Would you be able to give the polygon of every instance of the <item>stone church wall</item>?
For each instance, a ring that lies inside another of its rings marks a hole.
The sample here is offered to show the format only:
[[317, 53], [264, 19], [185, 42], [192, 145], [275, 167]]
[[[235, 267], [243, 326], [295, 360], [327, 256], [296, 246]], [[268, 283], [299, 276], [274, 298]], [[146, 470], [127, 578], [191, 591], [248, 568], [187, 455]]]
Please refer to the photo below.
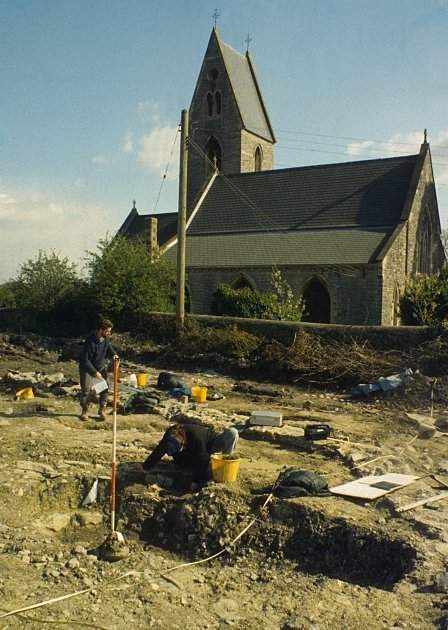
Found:
[[258, 146], [261, 148], [263, 160], [261, 170], [272, 170], [274, 167], [274, 145], [267, 141], [244, 130], [241, 131], [241, 172], [254, 172], [255, 156], [255, 152]]
[[[311, 279], [318, 278], [327, 288], [331, 301], [331, 323], [355, 325], [373, 325], [380, 324], [381, 314], [381, 280], [376, 264], [359, 268], [349, 268], [343, 269], [318, 267], [298, 268], [287, 268], [281, 269], [282, 273], [295, 293], [301, 293]], [[232, 285], [242, 276], [257, 290], [264, 291], [269, 291], [271, 287], [271, 268], [255, 268], [234, 270], [228, 269], [192, 269], [188, 271], [187, 284], [190, 294], [192, 306], [192, 312], [206, 314], [210, 312], [213, 293], [217, 285], [222, 283]]]
[[404, 290], [406, 282], [406, 253], [407, 243], [406, 226], [404, 226], [399, 233], [383, 261], [382, 267], [383, 285], [382, 305], [381, 324], [387, 326], [394, 325], [394, 321], [395, 309], [399, 309], [396, 303], [396, 297], [401, 296]]
[[431, 220], [431, 244], [430, 253], [431, 261], [430, 268], [432, 272], [438, 271], [444, 262], [444, 257], [440, 239], [439, 217], [438, 214], [435, 187], [429, 152], [426, 155], [423, 165], [420, 179], [418, 183], [416, 192], [409, 216], [408, 259], [408, 275], [411, 279], [418, 272], [417, 265], [417, 244], [419, 240], [419, 232], [421, 228], [421, 221], [423, 213], [427, 211]]
[[407, 222], [398, 234], [383, 260], [382, 264], [383, 286], [381, 325], [394, 325], [394, 311], [397, 307], [396, 301], [397, 295], [401, 296], [405, 289], [406, 283], [414, 278], [417, 272], [417, 244], [419, 240], [423, 213], [427, 211], [431, 219], [431, 242], [428, 254], [431, 260], [429, 268], [434, 272], [441, 268], [444, 261], [444, 256], [441, 244], [437, 206], [433, 176], [429, 154], [427, 153], [423, 163], [420, 179], [419, 179]]

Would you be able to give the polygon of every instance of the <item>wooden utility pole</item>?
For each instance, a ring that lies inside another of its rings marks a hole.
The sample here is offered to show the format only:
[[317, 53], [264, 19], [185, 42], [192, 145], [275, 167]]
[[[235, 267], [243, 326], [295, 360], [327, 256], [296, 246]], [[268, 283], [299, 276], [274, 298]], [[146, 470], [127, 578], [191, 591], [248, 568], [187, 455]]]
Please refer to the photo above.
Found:
[[186, 240], [186, 223], [187, 201], [187, 182], [188, 154], [187, 137], [188, 133], [189, 117], [188, 111], [182, 109], [181, 126], [179, 184], [178, 227], [177, 250], [177, 284], [176, 307], [176, 322], [177, 334], [181, 333], [184, 327], [185, 305], [185, 262]]

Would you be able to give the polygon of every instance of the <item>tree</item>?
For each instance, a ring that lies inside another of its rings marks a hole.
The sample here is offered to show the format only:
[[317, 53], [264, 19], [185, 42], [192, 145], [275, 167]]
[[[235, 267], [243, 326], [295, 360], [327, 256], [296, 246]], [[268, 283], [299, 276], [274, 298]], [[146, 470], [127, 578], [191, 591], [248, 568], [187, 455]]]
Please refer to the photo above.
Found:
[[272, 319], [300, 321], [304, 311], [304, 305], [302, 296], [295, 296], [289, 284], [275, 265], [272, 269], [271, 282], [272, 287], [275, 298], [272, 304]]
[[58, 256], [53, 250], [49, 254], [40, 250], [36, 257], [28, 260], [19, 268], [19, 272], [13, 284], [13, 291], [16, 297], [16, 305], [20, 308], [28, 308], [43, 311], [50, 311], [61, 298], [65, 292], [76, 284], [78, 280], [76, 265], [70, 262], [68, 258]]
[[138, 314], [152, 310], [163, 311], [174, 311], [175, 277], [175, 272], [171, 264], [162, 258], [153, 259], [144, 243], [130, 240], [120, 236], [100, 240], [97, 252], [88, 252], [86, 260], [91, 292], [101, 312], [121, 320], [129, 314]]
[[16, 304], [16, 298], [14, 282], [12, 280], [7, 282], [0, 285], [0, 308], [15, 308]]

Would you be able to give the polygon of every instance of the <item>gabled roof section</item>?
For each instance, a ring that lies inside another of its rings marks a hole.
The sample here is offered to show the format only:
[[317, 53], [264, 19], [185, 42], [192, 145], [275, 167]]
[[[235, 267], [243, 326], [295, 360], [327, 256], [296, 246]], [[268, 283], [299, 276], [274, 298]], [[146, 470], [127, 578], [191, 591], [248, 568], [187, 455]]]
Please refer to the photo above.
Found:
[[221, 40], [218, 30], [214, 27], [211, 34], [206, 56], [215, 48], [221, 55], [242, 121], [243, 128], [250, 132], [275, 144], [275, 137], [263, 99], [256, 75], [254, 65], [249, 53], [242, 55]]
[[388, 228], [393, 228], [399, 223], [419, 155], [399, 157], [303, 167], [217, 177], [188, 231], [189, 236], [213, 234], [223, 234], [335, 228]]
[[118, 234], [130, 238], [141, 238], [143, 241], [147, 239], [150, 218], [153, 217], [157, 219], [157, 239], [160, 246], [165, 243], [177, 234], [177, 212], [153, 214], [139, 214], [136, 208], [133, 208], [118, 231]]

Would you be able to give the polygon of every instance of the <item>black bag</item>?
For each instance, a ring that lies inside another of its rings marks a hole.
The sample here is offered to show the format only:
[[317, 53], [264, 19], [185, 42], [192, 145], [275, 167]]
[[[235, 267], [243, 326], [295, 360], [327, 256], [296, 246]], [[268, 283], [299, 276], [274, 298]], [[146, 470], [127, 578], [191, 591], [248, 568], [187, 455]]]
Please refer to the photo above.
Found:
[[319, 475], [311, 471], [301, 470], [290, 468], [285, 471], [280, 473], [274, 493], [277, 497], [289, 498], [307, 496], [330, 496], [327, 482]]
[[138, 391], [131, 394], [125, 403], [121, 404], [120, 413], [124, 415], [131, 413], [151, 413], [156, 406], [160, 404], [160, 394], [155, 391], [142, 392]]
[[158, 377], [157, 386], [161, 389], [166, 390], [170, 390], [176, 388], [184, 387], [183, 383], [182, 383], [177, 375], [167, 372], [161, 372]]
[[331, 432], [331, 427], [327, 424], [315, 424], [313, 425], [306, 425], [304, 429], [304, 436], [306, 440], [316, 441], [317, 440], [321, 440], [325, 439], [330, 436]]

